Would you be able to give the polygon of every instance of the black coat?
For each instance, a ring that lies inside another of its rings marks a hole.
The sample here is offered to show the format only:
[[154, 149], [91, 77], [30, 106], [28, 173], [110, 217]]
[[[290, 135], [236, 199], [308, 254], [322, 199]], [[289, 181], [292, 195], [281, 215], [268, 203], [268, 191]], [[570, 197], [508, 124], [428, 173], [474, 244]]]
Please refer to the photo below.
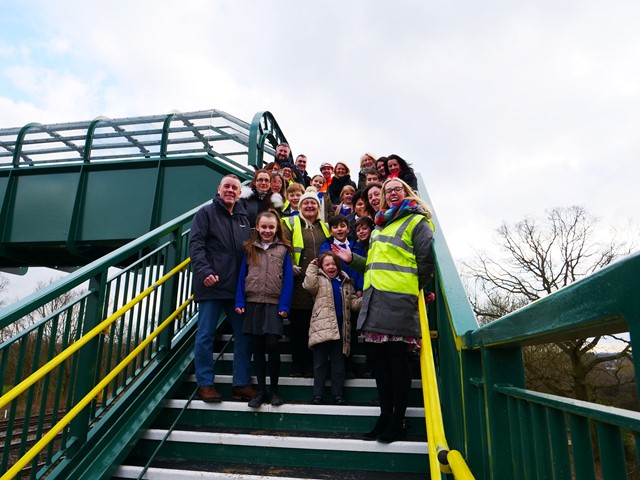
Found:
[[[223, 202], [217, 194], [211, 203], [201, 208], [196, 214], [191, 224], [190, 239], [189, 247], [194, 277], [193, 282], [193, 292], [196, 301], [209, 300], [235, 300], [238, 278], [238, 274], [244, 254], [243, 242], [251, 236], [251, 226], [242, 202], [237, 201], [231, 215]], [[220, 279], [213, 287], [205, 287], [203, 281], [208, 275], [217, 275]]]
[[340, 198], [340, 194], [344, 186], [351, 185], [356, 190], [356, 184], [350, 179], [350, 175], [347, 174], [341, 177], [333, 177], [332, 182], [329, 186], [327, 190], [330, 196], [333, 205], [339, 205], [341, 202]]

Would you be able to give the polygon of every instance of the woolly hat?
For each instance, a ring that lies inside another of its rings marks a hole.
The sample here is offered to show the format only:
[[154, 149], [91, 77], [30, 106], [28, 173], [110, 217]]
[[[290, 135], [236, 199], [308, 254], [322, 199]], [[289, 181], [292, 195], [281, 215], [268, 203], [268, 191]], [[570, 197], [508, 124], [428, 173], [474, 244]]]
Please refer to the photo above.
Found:
[[320, 201], [317, 195], [317, 190], [313, 187], [308, 187], [307, 191], [302, 195], [300, 199], [299, 204], [301, 206], [305, 199], [311, 199], [315, 201], [318, 205], [320, 208]]

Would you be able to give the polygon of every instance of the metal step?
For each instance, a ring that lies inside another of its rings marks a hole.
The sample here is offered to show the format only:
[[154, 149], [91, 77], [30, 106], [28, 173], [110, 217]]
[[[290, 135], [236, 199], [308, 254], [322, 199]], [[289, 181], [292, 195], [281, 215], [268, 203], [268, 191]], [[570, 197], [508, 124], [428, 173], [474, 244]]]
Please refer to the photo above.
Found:
[[[365, 465], [367, 470], [378, 472], [386, 471], [427, 474], [427, 442], [400, 441], [389, 444], [335, 436], [320, 437], [314, 436], [298, 436], [288, 435], [275, 431], [270, 435], [255, 433], [236, 433], [175, 430], [167, 438], [160, 454], [160, 460], [181, 459], [185, 461], [220, 462], [229, 462], [247, 467], [252, 464], [259, 466], [269, 465], [287, 467], [330, 468], [358, 471]], [[167, 431], [163, 429], [150, 429], [144, 432], [133, 453], [132, 458], [145, 458], [166, 435]], [[336, 478], [342, 478], [341, 474], [336, 471]]]

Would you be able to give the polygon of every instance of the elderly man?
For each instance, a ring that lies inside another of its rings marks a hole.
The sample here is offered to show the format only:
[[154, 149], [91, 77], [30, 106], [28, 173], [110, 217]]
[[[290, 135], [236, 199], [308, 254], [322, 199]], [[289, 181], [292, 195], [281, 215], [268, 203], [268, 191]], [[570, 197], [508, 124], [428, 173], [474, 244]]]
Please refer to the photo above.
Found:
[[199, 210], [193, 219], [190, 235], [190, 253], [194, 277], [193, 284], [194, 297], [199, 307], [199, 315], [194, 356], [196, 377], [199, 397], [205, 402], [221, 402], [222, 396], [214, 387], [215, 374], [214, 369], [213, 346], [216, 329], [220, 315], [224, 311], [233, 328], [234, 336], [233, 385], [232, 399], [249, 401], [255, 394], [255, 389], [251, 385], [251, 358], [250, 337], [243, 334], [243, 318], [235, 312], [235, 299], [240, 267], [244, 252], [242, 243], [249, 238], [251, 233], [251, 226], [242, 203], [237, 201], [241, 191], [240, 180], [234, 175], [227, 175], [222, 179], [212, 202]]

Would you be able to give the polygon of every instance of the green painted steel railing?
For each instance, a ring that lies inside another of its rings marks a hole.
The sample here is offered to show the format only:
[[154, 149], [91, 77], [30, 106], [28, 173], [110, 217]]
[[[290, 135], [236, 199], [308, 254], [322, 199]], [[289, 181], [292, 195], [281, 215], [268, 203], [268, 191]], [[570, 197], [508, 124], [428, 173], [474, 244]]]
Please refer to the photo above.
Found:
[[[450, 444], [461, 451], [476, 478], [497, 479], [540, 479], [544, 478], [615, 479], [638, 478], [637, 467], [640, 456], [640, 413], [532, 391], [526, 388], [522, 347], [573, 340], [628, 331], [632, 345], [637, 344], [640, 333], [640, 297], [637, 286], [637, 276], [640, 271], [640, 253], [630, 256], [522, 309], [482, 327], [477, 325], [436, 216], [435, 220], [434, 247], [438, 263], [435, 282], [436, 303], [429, 306], [430, 330], [438, 330], [435, 347], [445, 428]], [[640, 367], [638, 360], [634, 358], [635, 370]]]
[[[0, 413], [6, 412], [6, 434], [3, 440], [1, 472], [5, 472], [39, 440], [70, 412], [76, 413], [71, 423], [58, 429], [60, 434], [34, 457], [22, 475], [35, 479], [54, 468], [62, 471], [92, 443], [103, 441], [115, 422], [134, 421], [125, 414], [134, 402], [148, 409], [150, 398], [140, 395], [143, 390], [154, 387], [153, 376], [164, 368], [186, 368], [191, 359], [190, 346], [194, 330], [195, 305], [190, 304], [191, 276], [188, 270], [188, 228], [197, 208], [171, 222], [35, 293], [23, 301], [4, 309], [0, 318], [0, 331], [5, 335], [19, 329], [0, 343], [0, 377], [18, 387], [0, 397]], [[74, 301], [39, 319], [37, 315], [70, 290], [86, 287], [86, 291]], [[63, 350], [83, 344], [62, 362], [55, 360]], [[180, 304], [182, 309], [180, 317], [168, 325], [165, 320], [173, 315]], [[109, 373], [128, 356], [131, 361], [117, 373]], [[87, 341], [84, 337], [93, 330], [102, 330], [100, 335]], [[32, 374], [43, 367], [46, 374], [34, 380]], [[150, 340], [148, 335], [162, 325], [163, 330]], [[129, 265], [119, 271], [113, 267], [124, 262]], [[174, 268], [177, 274], [167, 275]]]

